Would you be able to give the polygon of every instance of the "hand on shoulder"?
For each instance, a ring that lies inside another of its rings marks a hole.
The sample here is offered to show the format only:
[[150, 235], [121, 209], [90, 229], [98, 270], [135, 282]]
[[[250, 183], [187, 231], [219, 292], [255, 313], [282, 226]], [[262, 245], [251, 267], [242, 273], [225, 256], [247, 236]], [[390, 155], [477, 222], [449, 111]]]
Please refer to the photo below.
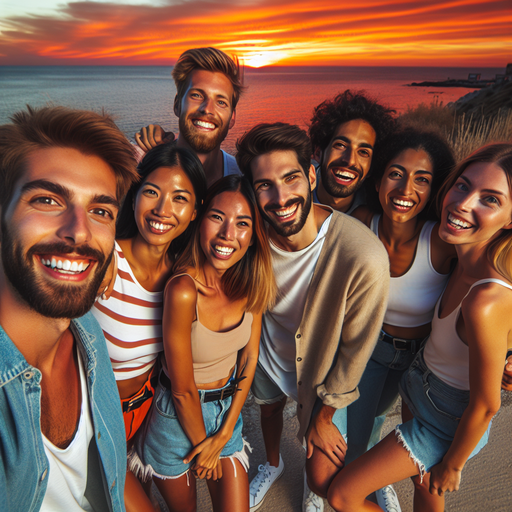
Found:
[[146, 152], [160, 144], [173, 141], [176, 138], [172, 132], [166, 132], [161, 126], [150, 124], [136, 133], [134, 137], [139, 147], [145, 152]]

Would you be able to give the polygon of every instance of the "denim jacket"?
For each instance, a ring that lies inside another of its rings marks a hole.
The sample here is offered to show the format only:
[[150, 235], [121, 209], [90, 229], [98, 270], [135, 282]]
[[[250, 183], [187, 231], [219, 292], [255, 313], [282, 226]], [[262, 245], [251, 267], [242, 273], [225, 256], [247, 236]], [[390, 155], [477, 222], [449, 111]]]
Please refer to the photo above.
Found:
[[[41, 372], [28, 363], [0, 326], [0, 500], [2, 512], [38, 512], [40, 508], [47, 488], [49, 465], [44, 450], [40, 424], [41, 400]], [[103, 472], [102, 478], [109, 507], [112, 512], [121, 512], [125, 510], [123, 497], [126, 472], [126, 443], [119, 396], [101, 328], [92, 315], [88, 314], [71, 322], [71, 328], [84, 362], [96, 442]]]

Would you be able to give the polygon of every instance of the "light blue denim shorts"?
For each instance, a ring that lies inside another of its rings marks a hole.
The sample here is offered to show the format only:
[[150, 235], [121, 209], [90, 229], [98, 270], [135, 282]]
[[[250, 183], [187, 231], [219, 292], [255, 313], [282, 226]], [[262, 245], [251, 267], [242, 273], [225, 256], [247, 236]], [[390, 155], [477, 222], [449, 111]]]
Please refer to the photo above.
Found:
[[[153, 406], [146, 420], [146, 425], [140, 429], [135, 438], [133, 447], [128, 456], [128, 467], [132, 472], [145, 481], [154, 476], [161, 478], [178, 478], [188, 471], [192, 463], [184, 464], [183, 460], [193, 447], [181, 426], [172, 399], [172, 392], [159, 382], [155, 395]], [[214, 435], [220, 428], [232, 402], [232, 396], [220, 400], [204, 403], [205, 391], [198, 390], [201, 402], [202, 413], [207, 437]], [[242, 437], [242, 418], [241, 413], [238, 418], [231, 438], [224, 447], [221, 453], [221, 458], [233, 457], [239, 460], [245, 469], [248, 470], [248, 457], [244, 450], [246, 443]], [[231, 379], [225, 387], [231, 384]]]
[[[421, 477], [435, 465], [440, 462], [450, 447], [460, 420], [469, 402], [469, 391], [455, 388], [447, 384], [437, 377], [427, 366], [423, 358], [423, 351], [420, 351], [407, 372], [403, 375], [400, 385], [400, 394], [414, 416], [412, 420], [396, 427], [395, 433], [419, 468]], [[491, 423], [489, 427], [476, 446], [469, 458], [473, 457], [487, 444]]]

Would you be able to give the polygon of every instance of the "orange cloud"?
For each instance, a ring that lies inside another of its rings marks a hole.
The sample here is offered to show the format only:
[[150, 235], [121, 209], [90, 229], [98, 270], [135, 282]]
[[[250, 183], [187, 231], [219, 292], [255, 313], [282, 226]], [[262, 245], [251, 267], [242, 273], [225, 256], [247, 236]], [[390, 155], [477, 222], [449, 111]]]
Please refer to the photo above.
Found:
[[247, 4], [236, 4], [234, 0], [226, 0], [222, 3], [199, 0], [168, 0], [166, 5], [153, 6], [128, 4], [124, 5], [95, 2], [69, 2], [54, 16], [25, 15], [4, 19], [0, 27], [0, 64], [172, 64], [183, 51], [191, 47], [216, 46], [230, 53], [236, 53], [248, 64], [256, 67], [269, 64], [376, 65], [471, 65], [504, 66], [512, 56], [511, 13], [509, 0], [484, 1], [474, 0], [433, 1], [429, 0], [361, 0], [357, 2], [316, 0], [257, 0]]

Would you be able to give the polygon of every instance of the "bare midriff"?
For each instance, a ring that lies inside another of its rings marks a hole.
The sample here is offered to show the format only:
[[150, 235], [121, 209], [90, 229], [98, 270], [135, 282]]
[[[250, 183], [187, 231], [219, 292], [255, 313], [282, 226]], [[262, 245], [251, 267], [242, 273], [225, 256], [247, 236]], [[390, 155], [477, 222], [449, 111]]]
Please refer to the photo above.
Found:
[[124, 380], [118, 380], [116, 381], [119, 393], [121, 399], [129, 398], [136, 394], [143, 386], [146, 382], [153, 368], [151, 368], [144, 373], [136, 377], [130, 379]]
[[219, 389], [225, 386], [226, 385], [233, 374], [235, 367], [233, 367], [227, 377], [211, 383], [202, 383], [196, 384], [197, 388], [199, 389], [206, 390]]
[[391, 325], [387, 324], [383, 324], [382, 330], [388, 334], [393, 337], [409, 340], [414, 339], [423, 338], [427, 337], [430, 333], [431, 329], [431, 324], [429, 323], [420, 326], [409, 328]]
[[[196, 383], [197, 390], [208, 390], [219, 389], [225, 386], [228, 382], [233, 374], [234, 370], [235, 370], [235, 366], [233, 366], [230, 371], [227, 377], [218, 380], [210, 383]], [[165, 359], [163, 359], [162, 364], [165, 370], [168, 375], [168, 371]]]

